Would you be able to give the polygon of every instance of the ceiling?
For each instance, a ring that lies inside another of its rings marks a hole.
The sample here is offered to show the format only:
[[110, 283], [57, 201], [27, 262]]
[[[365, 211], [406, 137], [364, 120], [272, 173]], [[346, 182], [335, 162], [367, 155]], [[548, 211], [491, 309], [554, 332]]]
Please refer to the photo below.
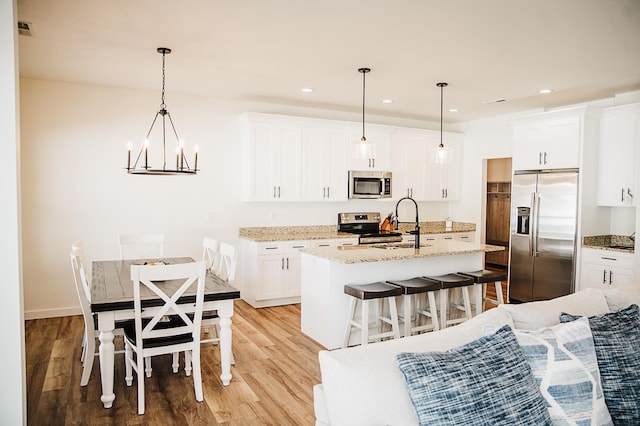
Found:
[[[356, 69], [367, 66], [373, 70], [366, 77], [366, 113], [430, 121], [440, 120], [440, 80], [450, 83], [444, 90], [444, 122], [451, 123], [539, 108], [550, 108], [608, 98], [616, 94], [640, 90], [640, 0], [321, 0], [135, 0], [18, 0], [18, 20], [31, 22], [33, 36], [19, 36], [20, 76], [100, 85], [160, 91], [162, 58], [155, 48], [168, 47], [174, 51], [166, 57], [166, 78], [167, 104], [171, 103], [171, 93], [187, 93], [222, 98], [324, 108], [355, 113], [362, 110], [362, 75]], [[540, 95], [538, 89], [553, 88], [550, 94]], [[314, 88], [313, 93], [302, 93], [304, 87]], [[391, 104], [381, 104], [381, 99], [393, 99]], [[455, 106], [459, 112], [447, 112]]]

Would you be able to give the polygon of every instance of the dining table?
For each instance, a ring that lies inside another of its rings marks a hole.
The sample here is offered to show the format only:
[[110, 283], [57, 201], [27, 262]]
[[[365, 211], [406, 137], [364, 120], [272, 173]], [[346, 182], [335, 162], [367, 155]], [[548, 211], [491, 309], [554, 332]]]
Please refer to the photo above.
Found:
[[[191, 257], [177, 257], [175, 258], [118, 260], [98, 260], [92, 262], [91, 310], [97, 317], [99, 333], [99, 357], [102, 392], [101, 399], [105, 408], [111, 408], [115, 399], [114, 388], [114, 332], [117, 322], [134, 319], [134, 309], [133, 286], [130, 274], [131, 266], [155, 263], [172, 264], [194, 262]], [[231, 372], [231, 344], [232, 340], [231, 319], [234, 309], [234, 300], [240, 298], [240, 291], [229, 284], [218, 279], [208, 271], [206, 277], [203, 311], [217, 311], [220, 321], [219, 340], [221, 364], [221, 373], [220, 378], [224, 386], [228, 386], [232, 377]], [[151, 313], [154, 307], [161, 307], [164, 301], [147, 289], [148, 293], [141, 293], [142, 307]], [[178, 304], [195, 307], [195, 298], [196, 290], [194, 285], [178, 299]], [[169, 293], [172, 287], [177, 285], [175, 280], [156, 283]], [[185, 310], [189, 312], [188, 306]]]

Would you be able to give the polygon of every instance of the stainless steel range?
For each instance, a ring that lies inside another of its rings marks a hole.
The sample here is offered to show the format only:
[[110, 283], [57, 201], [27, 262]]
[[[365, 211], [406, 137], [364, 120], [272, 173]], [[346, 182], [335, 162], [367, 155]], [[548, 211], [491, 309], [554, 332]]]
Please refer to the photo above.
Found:
[[347, 232], [359, 235], [359, 244], [375, 244], [397, 242], [402, 242], [402, 235], [400, 232], [388, 231], [383, 231], [379, 229], [381, 220], [381, 216], [379, 212], [347, 212], [338, 214], [338, 221], [337, 230], [340, 232]]

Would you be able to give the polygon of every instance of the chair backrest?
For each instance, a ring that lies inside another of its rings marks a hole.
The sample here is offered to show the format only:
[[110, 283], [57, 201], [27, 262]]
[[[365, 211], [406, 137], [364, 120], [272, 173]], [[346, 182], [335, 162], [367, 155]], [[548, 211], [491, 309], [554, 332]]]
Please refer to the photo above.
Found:
[[220, 243], [219, 247], [219, 260], [217, 268], [211, 272], [220, 279], [225, 282], [231, 282], [234, 280], [235, 276], [237, 260], [237, 252], [235, 247], [226, 243]]
[[93, 330], [94, 328], [93, 320], [90, 307], [91, 293], [90, 285], [85, 272], [84, 263], [84, 258], [82, 244], [78, 242], [72, 244], [72, 247], [70, 256], [73, 275], [76, 288], [85, 323], [85, 327], [89, 330]]
[[208, 237], [204, 237], [203, 242], [203, 248], [202, 261], [205, 262], [205, 266], [207, 271], [212, 271], [217, 270], [219, 262], [219, 244], [217, 240]]
[[156, 233], [154, 234], [139, 234], [119, 235], [120, 260], [129, 259], [143, 259], [164, 258], [164, 251], [165, 233]]
[[[131, 278], [133, 282], [134, 310], [136, 332], [137, 348], [143, 348], [143, 340], [152, 338], [177, 336], [185, 334], [191, 334], [194, 342], [199, 348], [200, 340], [200, 331], [204, 296], [205, 278], [205, 269], [204, 262], [196, 262], [166, 265], [131, 265]], [[164, 303], [156, 308], [145, 308], [144, 315], [145, 321], [143, 325], [142, 299], [149, 296], [160, 297]], [[195, 311], [192, 304], [186, 305], [177, 305], [177, 301], [187, 290], [195, 288], [196, 292]], [[177, 326], [167, 327], [163, 321], [166, 316], [178, 316], [183, 322]], [[192, 318], [187, 314], [193, 310]]]

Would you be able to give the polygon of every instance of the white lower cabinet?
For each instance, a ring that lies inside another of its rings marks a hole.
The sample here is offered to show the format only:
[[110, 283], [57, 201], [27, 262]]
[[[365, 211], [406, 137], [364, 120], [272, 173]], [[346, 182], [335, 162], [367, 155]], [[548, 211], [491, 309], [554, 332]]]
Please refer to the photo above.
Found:
[[348, 239], [312, 240], [282, 241], [263, 243], [242, 241], [242, 264], [243, 274], [241, 294], [242, 299], [255, 308], [300, 303], [301, 288], [300, 249], [310, 247], [316, 247], [346, 245], [357, 245], [357, 239]]
[[633, 254], [612, 251], [608, 250], [588, 249], [582, 249], [581, 275], [579, 289], [592, 288], [603, 289], [627, 287], [635, 285], [634, 277]]

